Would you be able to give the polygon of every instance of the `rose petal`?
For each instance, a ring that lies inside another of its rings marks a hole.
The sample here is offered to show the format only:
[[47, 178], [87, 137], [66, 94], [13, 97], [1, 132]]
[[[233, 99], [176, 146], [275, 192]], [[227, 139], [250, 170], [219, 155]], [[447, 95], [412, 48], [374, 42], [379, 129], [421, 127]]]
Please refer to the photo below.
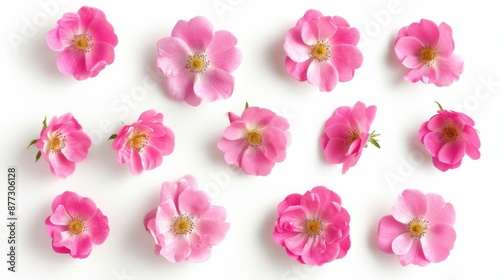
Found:
[[380, 250], [386, 253], [391, 254], [395, 254], [392, 248], [392, 244], [395, 239], [399, 236], [405, 233], [407, 229], [407, 225], [401, 223], [397, 221], [390, 215], [383, 217], [380, 221], [378, 226], [377, 241], [377, 245]]
[[225, 99], [229, 98], [232, 95], [234, 87], [234, 80], [233, 76], [229, 73], [223, 70], [213, 68], [208, 70], [203, 74], [196, 77], [194, 84], [194, 93], [199, 97], [203, 99], [208, 101], [212, 101], [216, 100], [220, 98]]
[[208, 48], [213, 37], [213, 28], [211, 22], [206, 18], [201, 16], [197, 16], [188, 22], [183, 20], [178, 21], [174, 27], [172, 31], [172, 37], [176, 37], [182, 39], [189, 47], [193, 51], [205, 52]]
[[430, 228], [425, 237], [424, 236], [421, 240], [423, 252], [427, 260], [437, 263], [442, 261], [446, 259], [454, 245], [456, 239], [456, 235], [455, 231], [451, 225], [445, 224], [439, 224]]
[[335, 67], [331, 64], [327, 62], [321, 62], [313, 61], [310, 65], [307, 71], [307, 78], [308, 82], [319, 87], [320, 91], [324, 92], [327, 91], [332, 91], [336, 86], [338, 82], [339, 78], [338, 72]]
[[418, 217], [423, 217], [427, 210], [427, 199], [425, 195], [421, 191], [413, 189], [406, 189], [398, 196], [397, 201], [392, 210], [392, 214], [395, 219], [401, 223], [408, 224], [413, 218]]
[[207, 56], [210, 61], [210, 66], [229, 72], [234, 71], [240, 64], [242, 60], [242, 54], [240, 50], [235, 47], [237, 40], [235, 36], [229, 32], [224, 30], [219, 30], [214, 33], [213, 39], [207, 52]]

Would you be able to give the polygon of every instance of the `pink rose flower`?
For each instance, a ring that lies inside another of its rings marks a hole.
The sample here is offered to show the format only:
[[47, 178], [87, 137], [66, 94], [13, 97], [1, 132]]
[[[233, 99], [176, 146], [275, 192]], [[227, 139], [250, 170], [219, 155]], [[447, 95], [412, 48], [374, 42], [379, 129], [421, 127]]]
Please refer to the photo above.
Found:
[[479, 149], [481, 145], [477, 131], [473, 127], [475, 123], [470, 117], [462, 113], [442, 109], [440, 104], [440, 109], [437, 114], [433, 116], [430, 120], [423, 123], [418, 132], [418, 136], [420, 141], [432, 157], [434, 166], [443, 172], [452, 169], [459, 167], [465, 154], [467, 154], [471, 159], [476, 160], [480, 158], [480, 154]]
[[209, 101], [228, 98], [232, 95], [234, 86], [234, 79], [231, 73], [240, 65], [242, 58], [240, 50], [235, 47], [237, 40], [230, 32], [223, 30], [214, 32], [211, 22], [206, 18], [199, 16], [188, 21], [179, 20], [172, 31], [171, 37], [167, 37], [159, 40], [157, 45], [158, 53], [157, 67], [165, 76], [167, 91], [173, 99], [186, 102], [192, 106], [198, 106], [202, 100]]
[[446, 203], [440, 195], [432, 193], [424, 194], [418, 190], [406, 189], [398, 198], [396, 203], [392, 209], [392, 215], [385, 216], [380, 220], [378, 230], [377, 244], [380, 250], [386, 253], [397, 255], [401, 264], [405, 266], [411, 263], [421, 266], [426, 266], [431, 262], [435, 263], [440, 262], [446, 259], [454, 245], [456, 238], [456, 234], [453, 226], [455, 222], [455, 211], [451, 203]]
[[314, 265], [322, 265], [333, 260], [343, 258], [347, 253], [351, 244], [349, 233], [350, 229], [349, 225], [350, 217], [347, 211], [341, 207], [341, 199], [336, 193], [322, 186], [318, 186], [307, 192], [303, 195], [295, 194], [288, 195], [277, 207], [278, 215], [279, 216], [275, 224], [274, 231], [272, 236], [275, 243], [285, 248], [289, 257], [298, 261], [303, 264]]
[[164, 156], [170, 155], [173, 151], [175, 142], [174, 134], [171, 129], [163, 124], [163, 114], [158, 113], [154, 110], [149, 110], [142, 113], [137, 121], [129, 125], [125, 125], [120, 128], [117, 134], [111, 136], [110, 139], [114, 139], [112, 147], [116, 155], [116, 159], [119, 164], [129, 163], [130, 170], [133, 175], [138, 175], [144, 170], [151, 170], [161, 165]]
[[345, 106], [337, 108], [331, 117], [327, 121], [325, 125], [325, 130], [320, 140], [320, 143], [327, 161], [331, 163], [338, 164], [343, 163], [342, 174], [345, 174], [348, 169], [357, 163], [368, 141], [380, 149], [380, 146], [375, 138], [381, 134], [375, 134], [374, 130], [371, 134], [369, 131], [376, 113], [376, 106], [371, 106], [367, 107], [361, 102], [357, 102], [352, 108]]
[[286, 148], [290, 145], [291, 137], [288, 131], [289, 125], [286, 119], [277, 115], [268, 109], [256, 107], [247, 107], [240, 117], [233, 113], [229, 113], [230, 125], [224, 130], [223, 137], [218, 141], [217, 146], [224, 154], [224, 158], [227, 163], [235, 165], [242, 169], [245, 174], [252, 175], [266, 176], [270, 173], [276, 162], [281, 162], [285, 160], [286, 156]]
[[74, 258], [84, 258], [88, 257], [92, 250], [93, 244], [100, 245], [105, 241], [109, 233], [108, 219], [95, 204], [90, 198], [80, 196], [73, 192], [66, 191], [62, 194], [57, 196], [52, 203], [52, 213], [45, 221], [45, 225], [49, 235], [51, 237], [53, 250], [58, 253], [67, 254]]
[[118, 44], [118, 39], [114, 32], [113, 26], [107, 21], [104, 13], [98, 9], [84, 6], [76, 13], [65, 13], [62, 18], [57, 23], [57, 27], [48, 32], [46, 39], [48, 46], [55, 51], [62, 51], [57, 60], [58, 69], [63, 73], [67, 75], [71, 75], [78, 80], [84, 80], [90, 77], [94, 77], [103, 69], [114, 61], [114, 47]]
[[226, 211], [224, 207], [211, 205], [208, 196], [203, 192], [197, 189], [197, 182], [195, 178], [189, 175], [176, 182], [167, 182], [163, 183], [161, 191], [160, 204], [157, 209], [154, 209], [147, 213], [144, 219], [144, 225], [146, 229], [153, 237], [155, 244], [155, 254], [164, 256], [169, 262], [178, 262], [186, 260], [197, 262], [202, 262], [210, 258], [212, 246], [219, 244], [225, 237], [230, 227], [229, 223], [225, 222], [226, 216]]
[[44, 159], [48, 162], [51, 171], [54, 176], [64, 179], [73, 173], [76, 167], [76, 163], [81, 162], [86, 159], [91, 143], [90, 137], [83, 131], [81, 126], [71, 113], [67, 113], [58, 118], [54, 116], [47, 127], [46, 118], [43, 122], [43, 127], [40, 133], [40, 138], [32, 141], [28, 148], [35, 144], [39, 151], [36, 157], [36, 162], [43, 155]]
[[355, 69], [357, 69], [362, 65], [363, 57], [360, 51], [356, 46], [360, 38], [360, 32], [355, 28], [350, 27], [346, 20], [338, 16], [323, 16], [321, 12], [314, 10], [308, 10], [303, 17], [299, 19], [295, 27], [291, 28], [286, 35], [283, 47], [287, 55], [285, 63], [288, 74], [299, 81], [305, 81], [319, 87], [321, 92], [332, 91], [336, 86], [339, 81], [344, 82], [352, 80]]
[[413, 83], [420, 81], [427, 84], [432, 83], [438, 86], [447, 86], [458, 80], [460, 75], [463, 71], [463, 60], [461, 56], [453, 54], [454, 48], [454, 41], [452, 35], [452, 30], [450, 26], [443, 22], [438, 26], [433, 22], [422, 18], [419, 23], [413, 23], [408, 26], [403, 27], [399, 32], [395, 44], [395, 52], [398, 59], [404, 66], [410, 69], [404, 76], [404, 79]]

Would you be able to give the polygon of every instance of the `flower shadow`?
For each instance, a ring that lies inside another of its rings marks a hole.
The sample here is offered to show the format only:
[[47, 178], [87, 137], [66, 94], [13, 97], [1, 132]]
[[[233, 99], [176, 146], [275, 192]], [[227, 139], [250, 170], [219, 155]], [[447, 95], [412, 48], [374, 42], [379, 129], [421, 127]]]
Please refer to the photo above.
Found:
[[[39, 261], [42, 266], [52, 266], [55, 262], [59, 265], [66, 266], [71, 265], [72, 259], [68, 254], [61, 254], [54, 252], [51, 246], [52, 240], [48, 234], [40, 234], [40, 228], [46, 229], [44, 223], [46, 219], [50, 214], [50, 203], [44, 203], [37, 209], [32, 209], [34, 214], [32, 221], [23, 221], [24, 224], [30, 225], [27, 231], [31, 233], [25, 242], [26, 242], [23, 246], [30, 248], [30, 257]], [[46, 265], [42, 264], [46, 262]]]
[[385, 61], [389, 69], [395, 71], [389, 71], [387, 72], [392, 74], [391, 78], [390, 78], [392, 83], [396, 85], [402, 85], [406, 83], [407, 82], [403, 79], [404, 74], [409, 70], [401, 64], [398, 60], [394, 50], [394, 43], [396, 40], [397, 36], [395, 35], [391, 37], [391, 40], [388, 40], [387, 44], [386, 53], [386, 57]]
[[429, 171], [433, 169], [432, 158], [418, 138], [418, 130], [415, 130], [407, 134], [407, 154], [409, 154], [409, 163], [417, 164], [422, 167], [428, 169], [424, 171]]
[[274, 264], [275, 266], [285, 270], [289, 268], [293, 265], [298, 264], [298, 262], [288, 257], [285, 249], [281, 247], [274, 242], [272, 238], [272, 234], [276, 220], [278, 217], [274, 210], [269, 212], [263, 221], [260, 232], [260, 243], [264, 251], [268, 253], [263, 256], [267, 257], [269, 262]]
[[269, 61], [273, 71], [277, 74], [279, 78], [286, 79], [292, 78], [287, 74], [285, 67], [285, 61], [286, 55], [283, 49], [284, 38], [280, 37], [276, 37], [276, 38], [268, 48], [268, 51], [266, 56], [266, 60]]
[[[34, 146], [28, 149], [26, 149], [27, 144], [19, 149], [18, 157], [15, 157], [19, 160], [18, 165], [23, 167], [23, 173], [28, 172], [30, 177], [36, 178], [37, 184], [32, 186], [36, 188], [40, 185], [46, 184], [58, 179], [52, 175], [49, 165], [43, 157], [43, 156], [35, 163], [35, 156], [39, 150]], [[26, 187], [30, 186], [33, 184], [27, 184]], [[15, 164], [12, 165], [15, 167]]]
[[[366, 239], [367, 247], [372, 256], [375, 262], [379, 262], [379, 265], [384, 266], [394, 265], [397, 264], [397, 257], [394, 255], [387, 254], [381, 251], [380, 250], [377, 245], [377, 237], [378, 225], [381, 218], [385, 215], [390, 212], [390, 208], [384, 209], [380, 207], [379, 203], [378, 203], [369, 209], [379, 209], [379, 210], [371, 212], [369, 220], [370, 222], [369, 227], [369, 231], [366, 232]], [[381, 212], [385, 210], [387, 212]]]
[[92, 168], [98, 172], [103, 174], [103, 176], [109, 177], [114, 179], [123, 178], [130, 174], [128, 164], [118, 164], [116, 161], [114, 151], [111, 147], [112, 143], [112, 140], [107, 140], [108, 135], [105, 135], [103, 139], [99, 144], [95, 144], [91, 147], [87, 161], [92, 163]]
[[48, 46], [46, 42], [45, 35], [49, 31], [47, 26], [46, 30], [39, 30], [37, 34], [32, 38], [29, 39], [29, 43], [24, 46], [24, 50], [22, 50], [24, 54], [24, 58], [27, 62], [26, 65], [31, 65], [38, 69], [37, 74], [43, 75], [47, 78], [59, 83], [66, 81], [66, 82], [70, 82], [74, 79], [67, 76], [62, 73], [58, 70], [57, 63], [57, 59], [61, 52], [52, 51]]

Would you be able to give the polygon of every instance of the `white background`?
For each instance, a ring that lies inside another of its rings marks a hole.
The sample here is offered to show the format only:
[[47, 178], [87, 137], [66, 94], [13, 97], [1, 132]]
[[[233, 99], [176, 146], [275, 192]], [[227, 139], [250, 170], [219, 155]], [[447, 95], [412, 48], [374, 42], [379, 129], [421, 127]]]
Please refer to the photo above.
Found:
[[[17, 273], [7, 273], [5, 261], [0, 267], [1, 279], [212, 279], [499, 279], [498, 201], [498, 127], [500, 98], [498, 1], [296, 1], [228, 0], [170, 1], [40, 1], [2, 1], [0, 5], [1, 65], [1, 166], [5, 175], [8, 165], [18, 169], [18, 253]], [[159, 75], [155, 74], [157, 40], [166, 37], [179, 19], [188, 20], [198, 14], [209, 18], [217, 29], [227, 29], [236, 36], [244, 57], [241, 66], [233, 73], [236, 79], [235, 91], [230, 99], [194, 107], [172, 100], [165, 92]], [[143, 216], [158, 205], [161, 182], [179, 180], [185, 174], [195, 175], [201, 187], [212, 195], [214, 204], [226, 207], [231, 227], [224, 241], [212, 249], [212, 257], [204, 263], [170, 263], [153, 253], [154, 242], [142, 225]], [[278, 203], [291, 193], [302, 193], [318, 185], [325, 185], [339, 194], [351, 216], [352, 247], [345, 258], [317, 267], [304, 266], [287, 257], [284, 249], [274, 244], [271, 237]], [[327, 15], [340, 15], [364, 34], [360, 46], [365, 60], [351, 82], [339, 84], [331, 93], [322, 93], [314, 86], [296, 81], [286, 74], [282, 46], [285, 34], [309, 8], [315, 8]], [[388, 214], [398, 194], [406, 188], [438, 193], [455, 206], [457, 214], [455, 247], [446, 261], [423, 268], [415, 266], [402, 267], [396, 256], [382, 253], [375, 247], [378, 219]], [[289, 119], [292, 142], [285, 162], [276, 165], [268, 177], [248, 176], [227, 166], [216, 144], [228, 122], [226, 113], [231, 110], [240, 115], [247, 100], [251, 105], [269, 108]], [[94, 78], [79, 82], [58, 72], [56, 65], [57, 53], [49, 49], [44, 37], [64, 12], [75, 12], [83, 5], [98, 7], [105, 12], [119, 39], [115, 61]], [[465, 69], [458, 82], [444, 88], [403, 81], [404, 68], [396, 61], [393, 49], [394, 40], [399, 29], [422, 18], [447, 22], [453, 29], [457, 54], [464, 56]], [[92, 198], [108, 218], [111, 231], [106, 243], [95, 247], [87, 259], [79, 260], [53, 252], [44, 225], [52, 199], [68, 189]], [[443, 173], [434, 168], [417, 140], [418, 126], [437, 112], [436, 99], [447, 109], [459, 110], [474, 118], [482, 143], [480, 160], [473, 161], [466, 157], [460, 168]], [[117, 165], [107, 137], [119, 128], [120, 122], [132, 123], [144, 110], [155, 109], [165, 114], [165, 124], [173, 129], [176, 139], [175, 151], [155, 170], [132, 177], [126, 165]], [[330, 165], [324, 159], [318, 142], [325, 122], [337, 106], [352, 105], [358, 100], [379, 107], [372, 128], [382, 133], [379, 150], [370, 145], [364, 152], [358, 164], [341, 176], [341, 165]], [[88, 158], [65, 180], [54, 178], [44, 160], [34, 163], [36, 149], [24, 149], [32, 139], [38, 138], [44, 116], [61, 115], [71, 111], [94, 140]], [[5, 259], [8, 229], [0, 227], [1, 260]], [[6, 214], [6, 187], [1, 190], [1, 212]], [[20, 40], [17, 45], [12, 43], [12, 37]]]

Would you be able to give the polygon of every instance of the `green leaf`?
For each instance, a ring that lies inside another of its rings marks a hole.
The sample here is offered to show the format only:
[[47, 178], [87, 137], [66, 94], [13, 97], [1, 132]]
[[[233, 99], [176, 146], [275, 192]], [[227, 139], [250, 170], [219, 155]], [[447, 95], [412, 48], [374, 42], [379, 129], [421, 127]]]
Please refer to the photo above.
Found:
[[440, 103], [437, 101], [434, 102], [438, 105], [438, 106], [440, 110], [444, 110]]
[[38, 139], [35, 139], [31, 141], [29, 145], [28, 145], [26, 149], [30, 148], [31, 147], [36, 144], [36, 143]]
[[39, 152], [37, 153], [35, 162], [36, 162], [40, 159], [41, 155], [41, 151], [37, 151]]
[[46, 128], [47, 127], [47, 123], [46, 122], [47, 118], [46, 115], [42, 123], [43, 124], [43, 128]]
[[111, 140], [115, 139], [117, 136], [117, 134], [112, 134], [108, 139], [108, 141]]
[[247, 101], [245, 104], [245, 109], [248, 109], [249, 107], [249, 105]]

